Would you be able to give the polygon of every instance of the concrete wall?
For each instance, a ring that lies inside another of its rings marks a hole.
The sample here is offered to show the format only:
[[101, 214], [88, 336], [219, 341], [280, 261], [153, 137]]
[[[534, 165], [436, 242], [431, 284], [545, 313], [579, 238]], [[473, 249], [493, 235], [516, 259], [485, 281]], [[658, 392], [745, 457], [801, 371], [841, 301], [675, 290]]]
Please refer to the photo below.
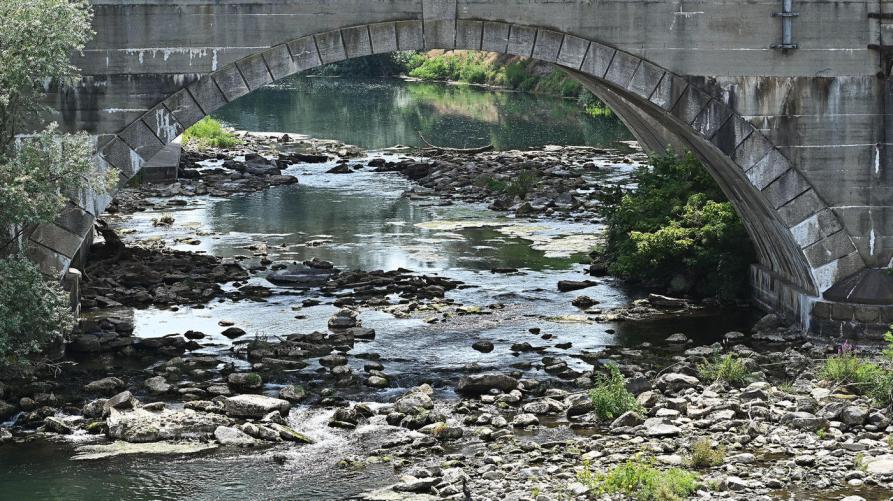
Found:
[[[816, 297], [861, 270], [889, 266], [893, 258], [893, 162], [888, 155], [891, 87], [878, 51], [868, 47], [892, 38], [886, 21], [871, 18], [868, 13], [893, 9], [891, 1], [794, 1], [793, 37], [797, 50], [771, 49], [781, 38], [780, 0], [616, 1], [517, 0], [94, 0], [96, 38], [76, 61], [86, 77], [75, 87], [58, 89], [50, 97], [64, 127], [95, 133], [102, 164], [119, 168], [128, 178], [186, 127], [218, 107], [272, 81], [317, 65], [373, 53], [436, 48], [478, 49], [520, 55], [553, 62], [575, 74], [616, 109], [640, 140], [655, 149], [666, 144], [694, 150], [705, 162], [742, 215], [755, 242], [762, 270], [793, 291], [775, 294], [778, 307], [785, 307], [791, 294]], [[62, 265], [78, 227], [43, 228], [35, 240], [51, 251], [35, 257], [50, 265]], [[87, 199], [79, 203], [88, 219], [107, 202]]]

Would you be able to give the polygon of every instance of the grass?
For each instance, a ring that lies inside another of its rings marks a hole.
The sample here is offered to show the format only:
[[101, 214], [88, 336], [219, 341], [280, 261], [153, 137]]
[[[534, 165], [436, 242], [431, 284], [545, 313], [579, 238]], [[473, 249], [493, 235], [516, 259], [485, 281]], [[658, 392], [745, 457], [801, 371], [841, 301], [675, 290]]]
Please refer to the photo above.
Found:
[[709, 468], [719, 466], [724, 463], [726, 455], [726, 450], [724, 446], [713, 447], [711, 439], [703, 438], [692, 443], [689, 461], [690, 466], [694, 468]]
[[653, 460], [646, 460], [636, 457], [616, 466], [605, 473], [592, 473], [589, 462], [584, 462], [583, 468], [577, 475], [578, 480], [592, 491], [600, 495], [611, 494], [624, 494], [638, 501], [675, 501], [683, 499], [696, 491], [698, 487], [699, 477], [696, 473], [679, 468], [672, 468], [665, 470], [661, 470], [655, 467]]
[[715, 382], [722, 381], [736, 386], [740, 386], [750, 380], [752, 376], [751, 372], [746, 368], [745, 360], [732, 354], [727, 355], [704, 362], [698, 365], [698, 370], [700, 375], [703, 379]]
[[184, 132], [182, 136], [184, 144], [191, 143], [200, 148], [216, 147], [217, 148], [228, 148], [240, 144], [239, 139], [231, 132], [225, 129], [220, 122], [210, 117], [206, 117], [193, 125]]
[[539, 179], [539, 174], [534, 170], [525, 169], [520, 172], [514, 180], [510, 181], [506, 181], [498, 180], [490, 176], [486, 176], [478, 180], [476, 184], [486, 188], [491, 192], [509, 195], [513, 198], [517, 197], [523, 200], [532, 191]]
[[616, 365], [607, 365], [608, 375], [600, 375], [595, 387], [589, 392], [596, 414], [600, 420], [612, 420], [629, 411], [641, 413], [643, 409], [638, 403], [633, 395], [627, 389], [625, 385], [625, 379]]
[[889, 407], [893, 402], [893, 332], [889, 332], [883, 337], [888, 345], [876, 362], [860, 357], [852, 346], [847, 342], [840, 346], [837, 353], [827, 358], [819, 372], [821, 378], [836, 384], [849, 385], [873, 399], [878, 406]]

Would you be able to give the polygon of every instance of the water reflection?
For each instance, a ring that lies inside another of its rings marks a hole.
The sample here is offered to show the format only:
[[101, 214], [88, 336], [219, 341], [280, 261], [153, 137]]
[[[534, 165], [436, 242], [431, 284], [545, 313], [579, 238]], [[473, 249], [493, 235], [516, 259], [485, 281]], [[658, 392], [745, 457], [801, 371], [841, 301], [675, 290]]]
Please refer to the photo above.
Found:
[[351, 80], [317, 77], [293, 77], [244, 96], [216, 113], [216, 117], [245, 130], [304, 133], [318, 138], [334, 138], [366, 148], [377, 149], [400, 145], [421, 146], [418, 131], [435, 144], [452, 147], [472, 147], [491, 143], [498, 149], [520, 149], [552, 144], [603, 146], [633, 138], [616, 117], [592, 117], [585, 115], [573, 101], [514, 92], [488, 90], [470, 86], [388, 80]]

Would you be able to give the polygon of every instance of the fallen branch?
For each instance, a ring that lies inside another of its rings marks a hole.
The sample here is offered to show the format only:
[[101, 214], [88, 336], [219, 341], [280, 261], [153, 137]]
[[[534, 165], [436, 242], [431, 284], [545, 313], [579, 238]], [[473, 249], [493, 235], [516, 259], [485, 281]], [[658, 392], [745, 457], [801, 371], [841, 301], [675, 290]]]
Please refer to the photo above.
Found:
[[442, 147], [431, 144], [422, 134], [421, 131], [417, 131], [417, 132], [423, 143], [432, 149], [448, 152], [466, 154], [474, 154], [489, 151], [493, 149], [492, 143], [482, 147], [474, 148], [454, 148]]

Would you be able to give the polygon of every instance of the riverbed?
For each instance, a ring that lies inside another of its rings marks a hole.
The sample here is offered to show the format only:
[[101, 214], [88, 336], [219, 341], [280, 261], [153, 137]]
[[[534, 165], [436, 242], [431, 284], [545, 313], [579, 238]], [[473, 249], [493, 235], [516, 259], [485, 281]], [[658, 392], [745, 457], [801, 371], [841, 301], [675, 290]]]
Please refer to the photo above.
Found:
[[[644, 158], [626, 142], [632, 138], [615, 119], [585, 117], [572, 103], [560, 99], [436, 84], [299, 79], [258, 91], [220, 111], [219, 118], [237, 128], [337, 139], [369, 150], [347, 161], [357, 171], [346, 175], [329, 173], [337, 161], [290, 164], [282, 173], [297, 177], [299, 183], [225, 197], [204, 196], [155, 199], [150, 210], [106, 218], [128, 244], [164, 243], [167, 247], [233, 259], [253, 271], [249, 282], [273, 290], [263, 301], [214, 300], [206, 304], [133, 310], [134, 337], [153, 338], [194, 330], [208, 335], [194, 353], [214, 355], [245, 370], [250, 364], [232, 350], [247, 338], [281, 338], [293, 333], [323, 332], [339, 308], [317, 290], [300, 290], [268, 283], [269, 262], [289, 267], [314, 258], [332, 263], [337, 269], [390, 270], [401, 268], [462, 282], [444, 298], [466, 308], [463, 314], [447, 316], [436, 310], [409, 315], [387, 308], [360, 308], [359, 321], [378, 333], [373, 341], [355, 345], [348, 365], [354, 373], [363, 373], [364, 360], [378, 360], [389, 376], [388, 388], [356, 386], [338, 392], [341, 398], [359, 402], [390, 402], [413, 386], [430, 383], [438, 399], [455, 400], [454, 385], [464, 374], [477, 371], [520, 371], [519, 377], [541, 377], [543, 356], [563, 359], [572, 371], [592, 370], [581, 354], [597, 354], [608, 346], [635, 347], [645, 342], [659, 344], [672, 333], [683, 332], [699, 344], [710, 344], [727, 332], [748, 329], [756, 317], [752, 310], [739, 308], [651, 321], [599, 321], [570, 302], [583, 293], [605, 311], [624, 306], [646, 294], [607, 276], [581, 291], [559, 292], [557, 282], [587, 280], [588, 250], [598, 244], [604, 228], [597, 218], [584, 221], [518, 218], [480, 204], [442, 201], [432, 196], [406, 196], [418, 187], [404, 177], [362, 168], [373, 159], [400, 160], [410, 153], [387, 148], [400, 144], [419, 145], [417, 130], [443, 146], [468, 147], [491, 143], [498, 149], [540, 149], [547, 145], [584, 145], [612, 151], [612, 156], [593, 151], [587, 180], [594, 184], [625, 184]], [[326, 406], [296, 405], [287, 422], [316, 442], [304, 447], [281, 445], [250, 451], [221, 449], [190, 456], [161, 457], [141, 455], [92, 461], [71, 461], [74, 446], [96, 440], [80, 432], [58, 444], [18, 444], [0, 448], [0, 497], [10, 499], [345, 499], [395, 482], [397, 473], [387, 461], [354, 469], [335, 467], [344, 457], [367, 457], [384, 442], [409, 432], [376, 416], [353, 432], [326, 426], [334, 411]], [[326, 380], [321, 372], [310, 368], [294, 373], [292, 379], [314, 392], [325, 392]], [[529, 435], [543, 442], [575, 435], [564, 421]], [[222, 335], [223, 327], [232, 323], [250, 334], [238, 342]], [[487, 353], [471, 348], [478, 341], [491, 341], [496, 348]], [[152, 223], [166, 215], [174, 219], [172, 225], [160, 227]], [[263, 392], [275, 395], [282, 384], [266, 384]], [[532, 345], [532, 350], [509, 349], [520, 342]], [[202, 166], [213, 169], [219, 162], [208, 161]]]

